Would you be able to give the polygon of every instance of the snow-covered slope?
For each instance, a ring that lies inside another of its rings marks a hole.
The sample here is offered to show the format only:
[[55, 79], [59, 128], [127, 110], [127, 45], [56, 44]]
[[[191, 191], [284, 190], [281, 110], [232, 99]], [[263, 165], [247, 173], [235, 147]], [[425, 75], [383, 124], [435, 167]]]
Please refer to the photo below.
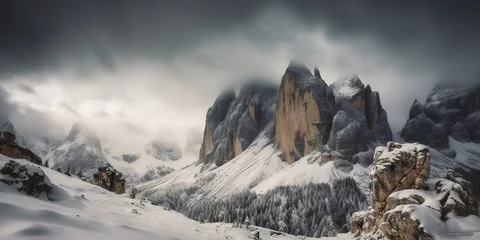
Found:
[[160, 160], [149, 154], [145, 152], [141, 154], [135, 154], [138, 158], [134, 161], [130, 162], [125, 161], [123, 158], [109, 155], [105, 154], [109, 163], [116, 169], [122, 172], [127, 181], [127, 184], [132, 184], [150, 181], [159, 177], [167, 175], [176, 170], [178, 170], [186, 166], [191, 164], [198, 159], [198, 155], [194, 155], [191, 153], [182, 155], [182, 157], [176, 160], [164, 159], [166, 160]]
[[[49, 195], [50, 200], [28, 196], [7, 185], [0, 182], [0, 208], [3, 212], [0, 216], [0, 239], [81, 239], [112, 239], [116, 240], [129, 239], [163, 239], [167, 240], [218, 239], [248, 239], [253, 237], [252, 231], [242, 228], [233, 227], [232, 224], [218, 223], [203, 224], [189, 219], [182, 215], [145, 202], [140, 204], [139, 200], [132, 200], [123, 195], [117, 195], [101, 188], [46, 168], [40, 167], [55, 186]], [[298, 239], [298, 237], [285, 234], [274, 237], [270, 236], [270, 230], [254, 227], [260, 231], [261, 239]], [[0, 155], [0, 167], [11, 159]], [[321, 238], [324, 239], [345, 239], [351, 236], [347, 234], [331, 238]], [[27, 160], [15, 160], [23, 164], [29, 164]], [[134, 208], [137, 213], [131, 213]]]
[[238, 156], [220, 167], [214, 167], [201, 171], [202, 165], [193, 164], [166, 176], [137, 186], [143, 195], [152, 199], [157, 199], [173, 189], [198, 187], [202, 193], [202, 198], [211, 199], [219, 199], [250, 190], [262, 194], [276, 187], [285, 186], [305, 185], [311, 183], [330, 183], [335, 180], [351, 177], [356, 180], [363, 191], [368, 195], [368, 175], [370, 167], [366, 168], [357, 163], [347, 171], [340, 166], [341, 161], [320, 164], [320, 155], [317, 151], [308, 155], [291, 165], [281, 160], [281, 153], [268, 138], [262, 134], [252, 145]]
[[287, 162], [282, 162], [280, 158], [279, 153], [273, 146], [267, 137], [261, 136], [246, 150], [238, 156], [220, 167], [215, 167], [213, 164], [210, 169], [201, 170], [202, 164], [192, 164], [186, 167], [164, 177], [138, 186], [139, 190], [145, 190], [154, 197], [156, 195], [162, 195], [164, 190], [168, 190], [168, 188], [178, 186], [186, 186], [190, 187], [197, 186], [201, 186], [204, 191], [208, 193], [205, 197], [210, 198], [215, 198], [226, 196], [250, 189], [287, 166]]
[[443, 172], [447, 169], [460, 169], [464, 170], [468, 172], [472, 170], [480, 171], [480, 145], [472, 142], [467, 142], [463, 143], [458, 141], [451, 137], [449, 137], [449, 148], [455, 150], [456, 154], [455, 157], [449, 157], [438, 151], [433, 148], [430, 148], [431, 159], [431, 166], [430, 173], [431, 177], [440, 177]]

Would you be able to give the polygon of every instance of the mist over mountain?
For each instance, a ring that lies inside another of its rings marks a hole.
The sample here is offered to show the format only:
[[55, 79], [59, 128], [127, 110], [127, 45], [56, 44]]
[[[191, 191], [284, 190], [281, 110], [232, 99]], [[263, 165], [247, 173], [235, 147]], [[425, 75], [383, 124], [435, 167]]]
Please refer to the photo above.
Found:
[[21, 0], [0, 2], [0, 175], [1, 239], [47, 238], [144, 239], [334, 239], [381, 240], [449, 239], [453, 235], [468, 239], [480, 239], [480, 178], [480, 54], [480, 4], [470, 1], [275, 1], [229, 1], [207, 0], [151, 1], [100, 1]]

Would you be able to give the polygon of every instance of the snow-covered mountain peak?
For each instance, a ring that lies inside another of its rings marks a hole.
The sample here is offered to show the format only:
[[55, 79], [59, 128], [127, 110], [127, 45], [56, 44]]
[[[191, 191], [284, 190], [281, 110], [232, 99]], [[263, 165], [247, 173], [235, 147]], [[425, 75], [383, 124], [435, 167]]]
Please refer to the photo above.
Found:
[[91, 177], [97, 168], [107, 162], [107, 161], [102, 148], [100, 139], [93, 129], [86, 124], [81, 122], [76, 122], [72, 127], [69, 133], [60, 146], [59, 146], [49, 155], [47, 160], [49, 160], [51, 165], [55, 168], [60, 168], [64, 170], [69, 167], [73, 167], [78, 170], [82, 170], [87, 177]]
[[362, 91], [364, 91], [364, 85], [357, 75], [351, 75], [353, 76], [346, 77], [337, 81], [329, 86], [332, 90], [333, 91], [336, 98], [351, 98], [357, 94]]
[[93, 143], [96, 144], [100, 144], [100, 140], [98, 136], [92, 128], [85, 123], [83, 122], [77, 122], [73, 124], [71, 129], [65, 140], [66, 141], [72, 142], [81, 139], [87, 139]]

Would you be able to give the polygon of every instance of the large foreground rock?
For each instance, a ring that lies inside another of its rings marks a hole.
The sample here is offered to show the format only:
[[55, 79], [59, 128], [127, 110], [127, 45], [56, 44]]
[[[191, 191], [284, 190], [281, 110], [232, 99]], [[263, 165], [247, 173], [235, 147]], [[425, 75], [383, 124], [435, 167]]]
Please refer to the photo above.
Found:
[[27, 164], [21, 164], [15, 161], [11, 160], [0, 169], [0, 182], [10, 185], [25, 193], [36, 197], [42, 194], [48, 194], [52, 188], [50, 180], [38, 166]]
[[383, 215], [388, 196], [394, 192], [406, 189], [423, 189], [426, 187], [425, 182], [427, 180], [430, 166], [430, 156], [428, 148], [424, 145], [418, 144], [402, 144], [389, 142], [386, 147], [377, 147], [374, 157], [374, 166], [371, 173], [372, 181], [372, 206], [377, 215]]
[[[458, 174], [450, 170], [446, 172], [445, 178], [437, 179], [427, 179], [429, 167], [429, 148], [420, 144], [402, 144], [389, 142], [387, 147], [377, 147], [374, 159], [374, 166], [371, 173], [372, 181], [372, 198], [370, 208], [366, 211], [357, 212], [352, 215], [350, 222], [350, 228], [355, 237], [361, 239], [388, 239], [401, 240], [434, 239], [434, 234], [441, 234], [452, 229], [446, 229], [445, 221], [454, 216], [463, 216], [478, 215], [478, 203], [475, 198], [471, 183], [465, 180]], [[423, 229], [426, 225], [431, 229]]]

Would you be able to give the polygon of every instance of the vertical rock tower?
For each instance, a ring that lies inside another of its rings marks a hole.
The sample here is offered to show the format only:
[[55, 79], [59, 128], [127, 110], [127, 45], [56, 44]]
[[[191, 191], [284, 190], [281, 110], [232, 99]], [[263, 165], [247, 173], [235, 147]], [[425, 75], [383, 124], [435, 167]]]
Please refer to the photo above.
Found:
[[273, 138], [273, 132], [274, 110], [277, 91], [277, 86], [261, 81], [251, 82], [242, 87], [237, 97], [233, 89], [223, 92], [217, 99], [207, 113], [205, 130], [199, 158], [201, 163], [203, 163], [207, 166], [211, 163], [215, 163], [218, 167], [242, 153], [254, 140], [261, 132], [270, 128], [269, 132], [270, 137]]
[[282, 78], [276, 109], [276, 123], [275, 127], [276, 141], [279, 148], [283, 153], [284, 159], [291, 164], [312, 151], [319, 144], [323, 144], [327, 141], [333, 118], [335, 105], [335, 99], [332, 91], [321, 77], [317, 68], [313, 76], [306, 66], [291, 62]]

